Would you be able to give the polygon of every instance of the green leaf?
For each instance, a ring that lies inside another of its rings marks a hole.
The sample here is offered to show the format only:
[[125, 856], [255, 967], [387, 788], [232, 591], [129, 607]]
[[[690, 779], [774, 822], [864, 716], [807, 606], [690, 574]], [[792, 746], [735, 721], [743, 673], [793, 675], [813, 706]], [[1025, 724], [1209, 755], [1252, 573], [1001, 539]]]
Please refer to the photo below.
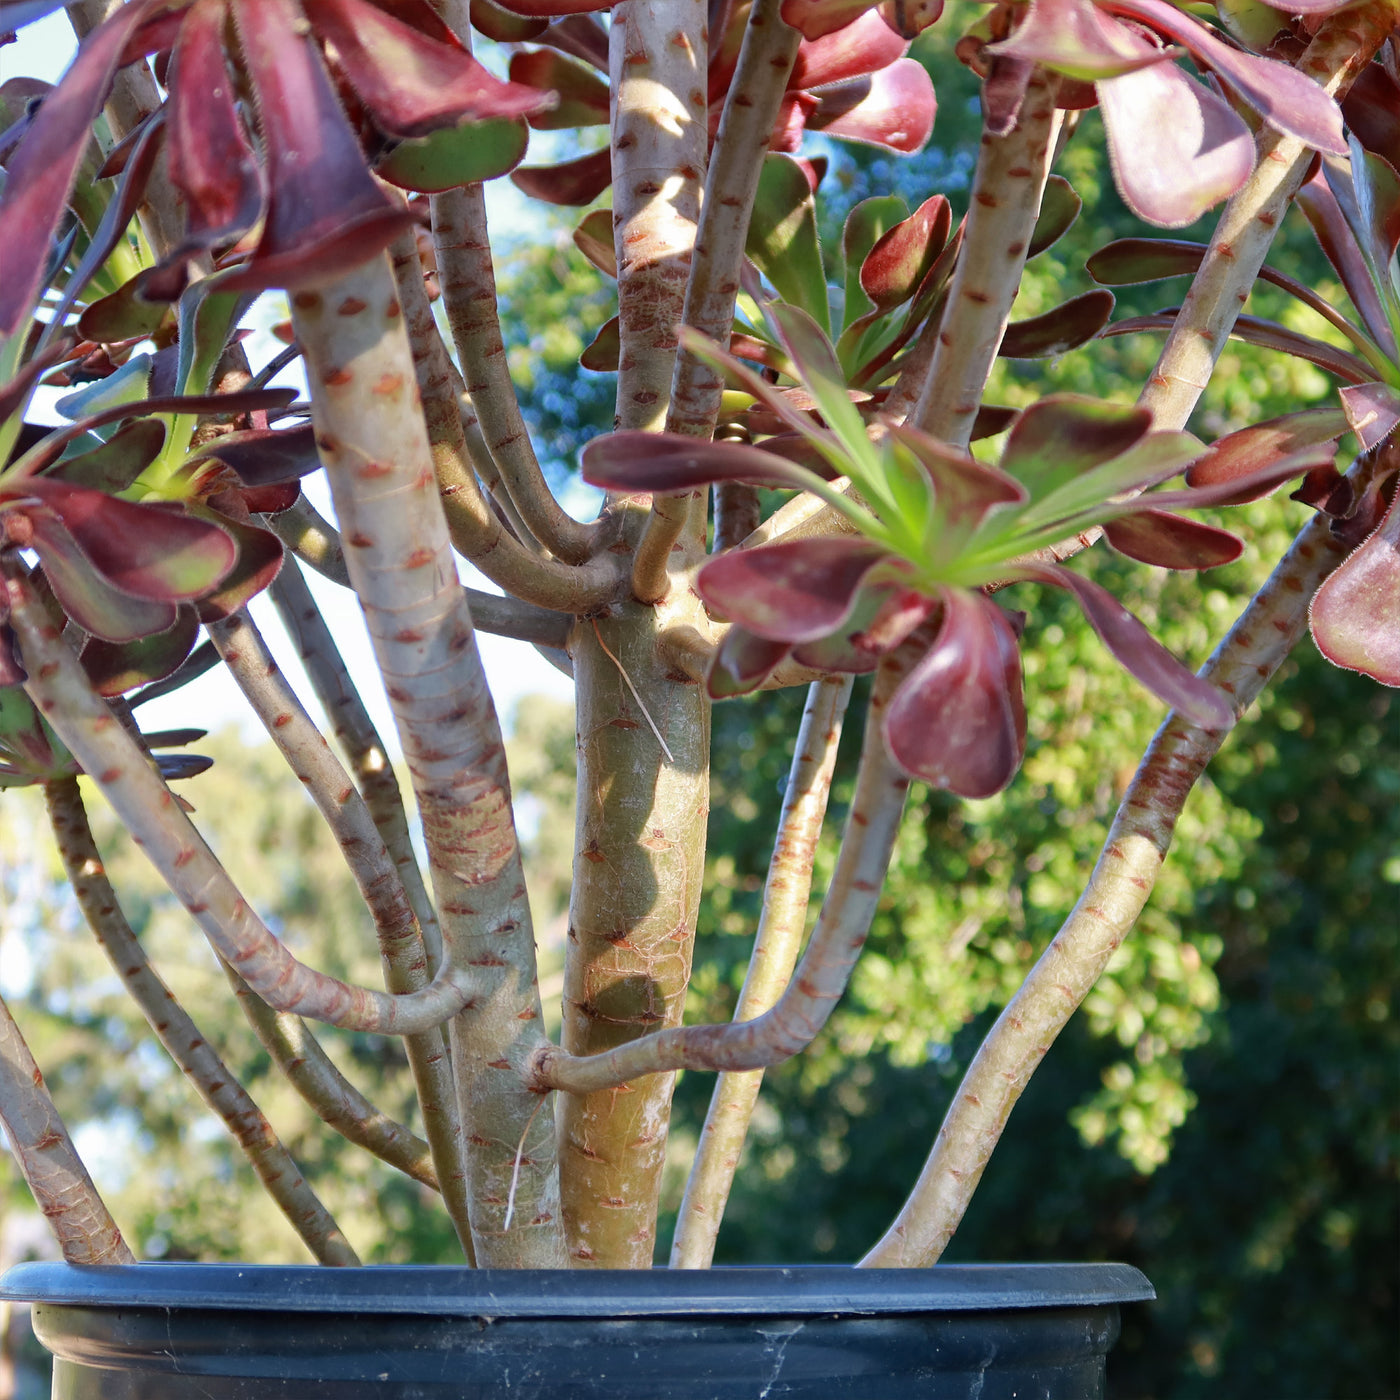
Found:
[[830, 333], [828, 294], [817, 229], [813, 194], [804, 168], [790, 156], [770, 152], [765, 158], [748, 233], [746, 252], [785, 301], [806, 311], [826, 335]]
[[528, 143], [528, 128], [522, 119], [494, 118], [437, 131], [425, 137], [403, 141], [376, 166], [376, 173], [390, 183], [415, 192], [439, 192], [506, 174], [523, 160]]
[[896, 196], [876, 196], [861, 201], [848, 215], [842, 234], [845, 298], [842, 320], [842, 333], [848, 330], [854, 321], [874, 309], [875, 304], [861, 288], [860, 275], [862, 265], [877, 241], [894, 226], [908, 217], [908, 207], [904, 200]]

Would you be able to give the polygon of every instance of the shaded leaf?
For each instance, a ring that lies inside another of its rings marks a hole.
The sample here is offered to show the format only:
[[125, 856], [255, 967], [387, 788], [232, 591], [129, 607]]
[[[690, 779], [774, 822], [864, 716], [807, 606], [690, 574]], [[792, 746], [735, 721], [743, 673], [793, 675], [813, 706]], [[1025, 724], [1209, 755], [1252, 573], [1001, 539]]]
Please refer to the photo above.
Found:
[[620, 317], [614, 316], [606, 322], [580, 356], [580, 367], [595, 372], [617, 372], [621, 351], [620, 340]]
[[1105, 523], [1104, 533], [1113, 548], [1130, 558], [1159, 567], [1178, 570], [1199, 570], [1217, 567], [1239, 558], [1243, 551], [1243, 542], [1230, 532], [1162, 510], [1144, 509]]
[[549, 26], [546, 18], [529, 18], [515, 13], [492, 0], [470, 0], [469, 13], [472, 27], [488, 38], [501, 43], [525, 42], [539, 38]]
[[830, 328], [826, 283], [817, 231], [813, 193], [803, 166], [789, 156], [771, 152], [765, 156], [747, 238], [746, 252], [783, 300], [806, 311], [828, 335]]
[[692, 437], [628, 429], [594, 438], [584, 447], [581, 457], [582, 475], [590, 484], [622, 491], [678, 491], [722, 481], [740, 481], [752, 484], [806, 489], [811, 474], [781, 457], [745, 443], [719, 441], [707, 442]]
[[1079, 347], [1095, 337], [1108, 321], [1114, 306], [1113, 293], [1103, 290], [1094, 290], [1079, 295], [1040, 315], [1008, 324], [998, 354], [1006, 358], [1040, 358], [1058, 355]]
[[1335, 443], [1347, 429], [1347, 418], [1337, 409], [1312, 409], [1278, 418], [1242, 429], [1220, 438], [1187, 468], [1185, 480], [1189, 487], [1200, 487], [1235, 481], [1252, 475], [1303, 448]]
[[1097, 466], [1119, 456], [1142, 440], [1151, 426], [1151, 412], [1146, 409], [1073, 395], [1052, 395], [1028, 407], [1013, 425], [1003, 452], [1001, 469], [1026, 486], [1032, 499], [1038, 501]]
[[282, 567], [284, 552], [280, 540], [268, 531], [241, 520], [231, 519], [224, 515], [214, 516], [212, 512], [201, 511], [210, 522], [217, 518], [219, 528], [234, 539], [237, 556], [234, 565], [216, 587], [199, 598], [194, 606], [200, 621], [207, 623], [232, 615], [273, 582]]
[[822, 131], [829, 136], [882, 147], [910, 155], [923, 149], [931, 134], [936, 113], [936, 97], [928, 71], [915, 59], [903, 58], [876, 73], [820, 90], [818, 107], [806, 120], [807, 129]]
[[1378, 527], [1321, 586], [1311, 604], [1309, 618], [1314, 640], [1325, 657], [1342, 668], [1363, 673], [1390, 687], [1400, 687], [1400, 496], [1395, 497]]
[[597, 152], [566, 162], [553, 165], [520, 167], [511, 173], [511, 181], [525, 194], [551, 204], [566, 206], [580, 206], [589, 204], [606, 190], [612, 181], [611, 158], [609, 148], [605, 147]]
[[202, 457], [214, 458], [231, 468], [246, 486], [261, 486], [294, 482], [320, 468], [313, 425], [307, 423], [288, 429], [259, 429], [223, 435], [202, 445], [199, 450]]
[[156, 418], [141, 418], [125, 426], [99, 447], [59, 461], [50, 474], [70, 484], [113, 494], [125, 491], [155, 458], [165, 443], [166, 431], [164, 423]]
[[588, 260], [608, 277], [616, 279], [616, 258], [612, 222], [612, 210], [600, 209], [589, 213], [571, 235], [575, 244]]
[[870, 673], [877, 668], [881, 652], [864, 643], [868, 633], [893, 597], [909, 592], [899, 583], [866, 584], [858, 590], [849, 615], [838, 627], [824, 636], [793, 646], [793, 658], [801, 664], [825, 671], [856, 674]]
[[790, 648], [787, 643], [758, 637], [739, 626], [731, 626], [723, 637], [709, 667], [706, 684], [708, 696], [716, 701], [749, 693], [756, 689], [788, 655]]
[[79, 656], [91, 682], [99, 694], [109, 698], [121, 695], [142, 685], [160, 680], [173, 673], [188, 657], [198, 634], [199, 623], [192, 608], [185, 606], [178, 609], [175, 621], [164, 631], [123, 643], [116, 643], [93, 636], [83, 646]]
[[1026, 725], [1019, 647], [1015, 629], [1008, 615], [989, 598], [963, 589], [942, 590], [943, 618], [932, 646], [894, 693], [883, 720], [885, 740], [893, 760], [911, 776], [968, 798], [985, 798], [1003, 789], [1017, 772], [1025, 753]]
[[818, 39], [851, 24], [872, 7], [870, 0], [784, 0], [781, 11], [783, 21], [797, 30], [808, 40]]
[[704, 602], [753, 634], [770, 640], [794, 643], [814, 640], [836, 629], [850, 613], [857, 589], [870, 571], [889, 557], [883, 547], [860, 538], [837, 537], [780, 542], [744, 550], [734, 550], [710, 560], [697, 575], [697, 589]]
[[1075, 223], [1082, 208], [1083, 201], [1066, 179], [1052, 173], [1047, 180], [1039, 213], [1027, 250], [1027, 260], [1034, 258], [1054, 245]]
[[557, 94], [557, 104], [550, 109], [532, 113], [528, 118], [530, 126], [538, 130], [550, 130], [607, 124], [609, 117], [609, 86], [592, 68], [555, 51], [541, 49], [513, 54], [508, 69], [512, 83]]
[[514, 169], [525, 155], [528, 145], [528, 131], [524, 121], [501, 118], [466, 122], [459, 126], [440, 129], [425, 137], [401, 141], [374, 167], [378, 175], [393, 185], [419, 193], [436, 193], [470, 183], [493, 179]]
[[871, 74], [888, 66], [904, 55], [909, 47], [909, 40], [894, 31], [884, 17], [872, 8], [835, 31], [815, 39], [803, 39], [787, 83], [790, 90], [811, 89]]
[[1038, 63], [1064, 75], [1087, 82], [1133, 73], [1149, 65], [1170, 61], [1174, 52], [1154, 47], [1125, 26], [1115, 21], [1090, 0], [1033, 0], [1010, 38], [987, 46], [987, 53]]
[[861, 279], [864, 262], [878, 241], [902, 220], [908, 217], [908, 209], [903, 199], [893, 195], [871, 197], [859, 202], [848, 215], [842, 231], [842, 261], [844, 272], [844, 288], [843, 331], [859, 317], [873, 309], [875, 305], [863, 290]]

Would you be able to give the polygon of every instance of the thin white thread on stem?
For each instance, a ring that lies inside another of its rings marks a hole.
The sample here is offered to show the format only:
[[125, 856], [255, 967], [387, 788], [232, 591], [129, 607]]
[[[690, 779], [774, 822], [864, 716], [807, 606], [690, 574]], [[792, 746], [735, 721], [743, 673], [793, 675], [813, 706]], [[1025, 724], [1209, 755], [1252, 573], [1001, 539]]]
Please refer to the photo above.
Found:
[[593, 620], [593, 627], [600, 647], [617, 668], [658, 742], [668, 762], [674, 766], [675, 760], [673, 755], [630, 677], [621, 662], [602, 639], [596, 620]]
[[521, 1136], [514, 1159], [510, 1188], [508, 1192], [507, 1207], [502, 1228], [504, 1232], [509, 1230], [513, 1216], [525, 1141], [536, 1117], [547, 1098], [547, 1094], [541, 1094], [539, 1102], [527, 1121]]

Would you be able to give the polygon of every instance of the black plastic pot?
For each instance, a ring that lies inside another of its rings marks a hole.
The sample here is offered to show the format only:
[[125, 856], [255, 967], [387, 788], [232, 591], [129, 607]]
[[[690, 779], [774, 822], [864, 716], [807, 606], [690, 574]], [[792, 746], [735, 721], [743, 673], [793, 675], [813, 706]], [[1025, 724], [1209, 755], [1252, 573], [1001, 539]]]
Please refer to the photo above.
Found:
[[94, 1268], [34, 1262], [14, 1267], [0, 1282], [0, 1298], [32, 1302], [35, 1331], [55, 1356], [53, 1400], [489, 1400], [778, 1400], [778, 1396], [846, 1400], [1090, 1400], [1103, 1394], [1105, 1356], [1118, 1336], [1120, 1303], [1153, 1299], [1153, 1288], [1139, 1271], [1120, 1264], [939, 1266], [928, 1270], [862, 1270], [834, 1267], [714, 1269], [706, 1271], [476, 1271], [447, 1267], [322, 1268], [170, 1264]]

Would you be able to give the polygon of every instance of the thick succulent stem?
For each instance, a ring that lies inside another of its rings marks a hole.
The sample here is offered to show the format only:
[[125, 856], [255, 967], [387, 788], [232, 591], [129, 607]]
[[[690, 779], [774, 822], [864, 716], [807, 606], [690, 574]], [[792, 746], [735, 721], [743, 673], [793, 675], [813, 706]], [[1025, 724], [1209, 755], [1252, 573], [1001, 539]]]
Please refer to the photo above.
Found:
[[0, 1120], [12, 1155], [62, 1250], [65, 1259], [75, 1264], [106, 1264], [135, 1262], [131, 1253], [82, 1162], [44, 1084], [42, 1076], [5, 1002], [0, 998]]
[[666, 1029], [591, 1055], [571, 1054], [548, 1045], [536, 1051], [529, 1069], [536, 1086], [597, 1097], [642, 1076], [686, 1069], [742, 1071], [772, 1066], [804, 1050], [822, 1029], [844, 991], [875, 914], [910, 782], [889, 758], [880, 724], [890, 697], [929, 638], [916, 633], [918, 639], [883, 658], [870, 701], [856, 785], [838, 859], [817, 923], [791, 983], [768, 1012], [748, 1022]]
[[[366, 802], [282, 675], [251, 618], [243, 610], [205, 627], [251, 707], [328, 824], [372, 916], [389, 992], [414, 992], [427, 985], [432, 976], [419, 923], [398, 864], [391, 855]], [[403, 1040], [414, 1081], [445, 1204], [465, 1249], [471, 1249], [463, 1164], [462, 1131], [445, 1037], [439, 1027]]]
[[[733, 316], [751, 211], [768, 146], [800, 40], [800, 34], [781, 20], [779, 0], [759, 0], [750, 12], [734, 76], [726, 98], [706, 182], [682, 313], [683, 322], [726, 345]], [[657, 495], [633, 564], [633, 592], [641, 601], [656, 601], [668, 588], [671, 553], [684, 523], [691, 494]], [[713, 433], [724, 384], [714, 370], [692, 354], [682, 350], [676, 355], [666, 430], [706, 439]]]
[[435, 1027], [472, 1000], [474, 982], [462, 969], [453, 969], [419, 992], [398, 995], [345, 983], [300, 963], [253, 912], [190, 821], [145, 752], [98, 695], [20, 567], [6, 563], [10, 616], [28, 675], [25, 687], [31, 699], [94, 781], [139, 846], [218, 951], [274, 1007], [353, 1029], [406, 1035]]
[[936, 343], [917, 403], [908, 421], [956, 447], [966, 447], [983, 393], [1015, 300], [1054, 151], [1058, 117], [1054, 104], [1058, 78], [1037, 67], [1030, 77], [1015, 127], [1003, 136], [984, 130], [970, 200], [965, 234], [943, 317], [931, 321], [924, 336], [936, 336]]
[[560, 560], [570, 564], [584, 564], [607, 543], [610, 526], [605, 518], [588, 526], [572, 519], [554, 500], [536, 458], [509, 373], [497, 310], [496, 288], [481, 185], [475, 184], [432, 196], [433, 224], [442, 297], [471, 404], [478, 417], [487, 447], [511, 498], [533, 535]]
[[[765, 889], [761, 916], [748, 972], [733, 1018], [737, 1022], [748, 1021], [770, 1009], [789, 984], [805, 930], [814, 860], [824, 818], [852, 677], [833, 677], [812, 684], [798, 735]], [[763, 1070], [722, 1074], [718, 1076], [678, 1216], [670, 1261], [671, 1268], [706, 1268], [711, 1264], [717, 1235], [763, 1077]]]
[[[1217, 225], [1204, 258], [1138, 403], [1152, 410], [1154, 429], [1183, 428], [1205, 389], [1260, 269], [1286, 210], [1306, 175], [1315, 153], [1297, 139], [1264, 124], [1259, 131], [1257, 164], [1248, 182], [1230, 199]], [[1394, 0], [1375, 0], [1328, 17], [1295, 66], [1339, 99], [1393, 29], [1400, 8]]]
[[159, 977], [127, 921], [105, 871], [91, 831], [77, 779], [69, 778], [46, 783], [45, 792], [51, 824], [64, 868], [89, 927], [158, 1039], [213, 1113], [217, 1115], [239, 1145], [262, 1184], [317, 1261], [329, 1265], [356, 1266], [360, 1260], [328, 1210], [305, 1179], [268, 1120]]
[[[1078, 903], [982, 1044], [957, 1091], [918, 1183], [891, 1228], [860, 1263], [875, 1267], [925, 1267], [935, 1262], [956, 1230], [1012, 1110], [1037, 1066], [1132, 928], [1149, 897], [1189, 792], [1229, 731], [1202, 730], [1172, 712], [1154, 737], [1121, 803], [1092, 876]], [[1200, 673], [1230, 695], [1237, 715], [1243, 712], [1264, 687], [1305, 630], [1309, 599], [1346, 554], [1331, 536], [1327, 519], [1318, 515], [1306, 527]]]
[[[514, 825], [503, 741], [478, 652], [467, 602], [456, 576], [401, 310], [387, 258], [380, 256], [317, 290], [292, 294], [292, 315], [307, 364], [318, 445], [331, 485], [351, 576], [364, 611], [421, 814], [447, 969], [469, 971], [477, 993], [469, 1012], [451, 1023], [451, 1043], [467, 1141], [472, 1232], [477, 1260], [484, 1266], [548, 1266], [563, 1263], [552, 1115], [525, 1086], [510, 1057], [542, 1037], [532, 926]], [[504, 1225], [512, 1205], [514, 1229]]]
[[338, 531], [323, 518], [303, 493], [288, 510], [260, 517], [261, 523], [276, 534], [290, 553], [319, 574], [342, 587], [350, 588], [350, 580]]

